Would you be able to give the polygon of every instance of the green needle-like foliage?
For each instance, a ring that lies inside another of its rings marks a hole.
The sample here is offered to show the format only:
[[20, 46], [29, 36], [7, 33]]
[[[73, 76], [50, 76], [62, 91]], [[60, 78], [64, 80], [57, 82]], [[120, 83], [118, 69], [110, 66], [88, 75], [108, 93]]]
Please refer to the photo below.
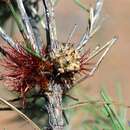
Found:
[[[126, 112], [127, 106], [124, 105], [123, 98], [121, 98], [121, 88], [118, 87], [117, 92], [118, 90], [118, 98], [119, 100], [117, 102], [112, 100], [110, 96], [108, 95], [107, 90], [103, 89], [101, 89], [100, 96], [101, 94], [101, 99], [99, 100], [95, 100], [94, 97], [87, 97], [81, 107], [80, 104], [79, 106], [75, 105], [75, 107], [71, 108], [66, 111], [68, 119], [70, 123], [69, 126], [70, 124], [69, 129], [67, 126], [66, 130], [70, 129], [74, 129], [75, 127], [73, 124], [73, 120], [80, 118], [78, 115], [83, 115], [80, 121], [76, 125], [76, 130], [80, 130], [78, 129], [85, 130], [83, 129], [88, 130], [129, 130], [129, 129], [126, 118]], [[73, 104], [72, 102], [68, 104]], [[80, 91], [82, 91], [81, 89]], [[85, 102], [86, 100], [86, 104]], [[80, 103], [76, 103], [78, 104]], [[72, 126], [71, 124], [72, 122]]]
[[120, 118], [117, 114], [113, 105], [112, 106], [112, 102], [110, 98], [107, 94], [106, 91], [102, 90], [101, 91], [101, 95], [104, 101], [105, 101], [104, 108], [105, 109], [107, 114], [108, 114], [108, 116], [110, 119], [112, 123], [113, 129], [116, 130], [125, 130], [125, 128], [124, 124]]

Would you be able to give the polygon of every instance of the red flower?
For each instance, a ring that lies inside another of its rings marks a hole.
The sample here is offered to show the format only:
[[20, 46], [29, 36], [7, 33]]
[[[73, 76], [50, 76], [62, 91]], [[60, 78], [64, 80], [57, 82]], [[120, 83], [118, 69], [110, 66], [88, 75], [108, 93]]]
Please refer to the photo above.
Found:
[[8, 86], [12, 88], [12, 90], [19, 92], [23, 98], [24, 98], [27, 92], [34, 87], [37, 86], [42, 90], [40, 91], [45, 91], [48, 89], [48, 85], [49, 79], [52, 69], [52, 64], [50, 64], [47, 60], [43, 60], [35, 55], [31, 53], [30, 53], [20, 46], [18, 46], [18, 50], [13, 49], [15, 48], [11, 48], [5, 49], [6, 55], [6, 57], [1, 61], [1, 65], [5, 67], [5, 70], [2, 76], [5, 77], [6, 82]]

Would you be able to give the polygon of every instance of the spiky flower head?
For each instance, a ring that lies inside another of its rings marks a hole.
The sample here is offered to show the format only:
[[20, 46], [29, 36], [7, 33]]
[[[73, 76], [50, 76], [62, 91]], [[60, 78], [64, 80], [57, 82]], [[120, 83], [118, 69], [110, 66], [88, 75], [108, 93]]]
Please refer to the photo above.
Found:
[[86, 62], [87, 59], [89, 55], [89, 51], [83, 55], [81, 55], [79, 51], [74, 48], [74, 46], [70, 44], [66, 44], [62, 43], [61, 45], [54, 54], [51, 58], [53, 63], [53, 69], [54, 67], [53, 74], [55, 78], [55, 82], [61, 85], [62, 87], [63, 85], [63, 89], [66, 90], [66, 89], [68, 90], [73, 84], [75, 80], [75, 78], [77, 74], [81, 74], [83, 72], [85, 74], [89, 72], [90, 72], [90, 71], [92, 67], [90, 67], [90, 62]]
[[59, 73], [74, 72], [76, 72], [80, 70], [80, 56], [78, 52], [71, 46], [66, 45], [62, 44], [61, 46], [62, 47], [58, 49], [60, 50], [57, 50], [53, 58], [53, 59], [55, 63], [56, 68], [57, 68]]
[[17, 46], [17, 50], [13, 48], [9, 47], [10, 48], [6, 49], [5, 50], [6, 57], [1, 61], [1, 65], [5, 67], [5, 71], [3, 72], [2, 76], [6, 82], [6, 85], [10, 87], [11, 89], [16, 91], [20, 93], [22, 97], [25, 97], [26, 94], [29, 90], [38, 86], [41, 91], [42, 92], [47, 91], [50, 74], [52, 73], [52, 64], [48, 61], [44, 59], [46, 58], [41, 58], [35, 55], [35, 53], [31, 53], [26, 49], [19, 45]]

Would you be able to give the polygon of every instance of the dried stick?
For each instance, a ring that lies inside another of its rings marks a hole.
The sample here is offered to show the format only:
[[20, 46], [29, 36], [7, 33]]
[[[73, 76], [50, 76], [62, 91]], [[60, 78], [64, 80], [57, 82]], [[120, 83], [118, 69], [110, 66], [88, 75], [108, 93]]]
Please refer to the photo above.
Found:
[[[127, 105], [120, 102], [115, 101], [111, 101], [111, 103], [107, 103], [103, 101], [99, 100], [87, 100], [85, 101], [78, 101], [77, 103], [68, 105], [67, 106], [63, 106], [62, 110], [74, 109], [80, 107], [85, 106], [89, 104], [97, 105], [95, 104], [100, 105], [106, 105], [104, 104], [110, 105], [115, 104], [113, 105], [121, 106], [125, 107], [129, 109], [130, 107], [130, 105]], [[7, 111], [5, 110], [9, 111], [7, 110], [13, 110], [9, 107], [2, 107], [1, 109], [0, 107], [0, 111]], [[24, 109], [21, 107], [17, 107], [17, 109]]]
[[35, 37], [37, 49], [37, 53], [38, 51], [39, 55], [42, 48], [42, 40], [40, 35], [40, 31], [38, 25], [38, 19], [40, 19], [40, 15], [39, 17], [37, 10], [39, 9], [35, 9], [38, 7], [38, 3], [39, 1], [32, 2], [29, 0], [30, 1], [25, 1], [24, 4], [24, 6], [29, 17], [30, 23], [32, 27], [33, 32]]
[[[46, 107], [49, 115], [49, 126], [51, 130], [63, 130], [64, 124], [63, 119], [62, 102], [62, 97], [63, 91], [61, 85], [54, 83], [52, 82], [54, 81], [50, 81], [49, 87], [49, 91], [51, 91], [51, 93], [46, 92], [47, 103]], [[58, 45], [56, 33], [56, 26], [54, 16], [53, 4], [51, 0], [43, 0], [44, 8], [45, 8], [46, 24], [47, 27], [46, 31], [47, 47], [47, 52], [49, 56], [51, 55], [51, 51], [55, 52], [58, 47]]]
[[69, 42], [70, 44], [71, 39], [77, 28], [78, 27], [76, 23], [73, 28], [69, 34], [66, 44], [66, 46]]
[[111, 101], [111, 103], [108, 103], [104, 101], [100, 100], [89, 100], [85, 101], [80, 101], [77, 103], [73, 104], [63, 107], [63, 110], [73, 109], [76, 108], [88, 105], [88, 104], [99, 105], [106, 105], [104, 104], [109, 105], [113, 105], [113, 104], [118, 106], [122, 106], [128, 108], [130, 108], [130, 105], [126, 105], [116, 101]]
[[0, 27], [0, 37], [7, 43], [12, 47], [17, 49], [15, 42], [13, 41], [11, 37], [8, 36], [4, 30]]
[[[2, 107], [1, 106], [0, 111], [11, 111], [13, 110], [9, 107]], [[15, 107], [19, 110], [22, 110], [24, 108], [20, 107]]]
[[47, 52], [55, 51], [53, 52], [55, 52], [58, 47], [58, 44], [56, 30], [56, 25], [54, 17], [54, 13], [53, 4], [51, 0], [43, 0], [44, 7], [45, 11], [46, 23], [46, 32], [47, 46]]
[[56, 84], [50, 84], [50, 87], [49, 87], [52, 91], [52, 93], [46, 93], [47, 99], [47, 103], [46, 107], [49, 115], [49, 126], [51, 130], [63, 130], [64, 124], [63, 118], [62, 103], [62, 90], [60, 85]]
[[27, 34], [28, 41], [28, 43], [29, 41], [32, 46], [34, 50], [38, 52], [38, 48], [36, 44], [36, 40], [33, 32], [32, 27], [31, 25], [28, 17], [24, 7], [23, 2], [22, 0], [16, 0], [20, 14], [22, 19], [23, 23], [25, 26], [27, 32], [26, 36]]
[[90, 57], [85, 61], [87, 62], [92, 59], [100, 53], [105, 49], [106, 49], [99, 59], [98, 60], [94, 67], [93, 68], [90, 72], [90, 73], [85, 76], [76, 82], [73, 86], [74, 86], [80, 83], [86, 79], [88, 77], [92, 76], [98, 68], [100, 64], [104, 58], [105, 56], [116, 41], [117, 39], [115, 36], [113, 39], [108, 42], [96, 51], [93, 53], [93, 51], [91, 55], [90, 53]]
[[[104, 58], [105, 56], [113, 45], [117, 39], [116, 37], [114, 38], [110, 41], [109, 42], [108, 41], [109, 45], [106, 49], [105, 51], [101, 56], [96, 64], [92, 70], [89, 74], [89, 76], [92, 76], [98, 68], [100, 64]], [[99, 50], [99, 52], [100, 52], [100, 51]], [[96, 56], [96, 53], [95, 54]]]
[[98, 23], [100, 16], [103, 4], [103, 0], [96, 0], [96, 5], [94, 9], [92, 8], [90, 8], [89, 15], [88, 25], [86, 31], [81, 38], [81, 39], [78, 44], [77, 46], [77, 50], [81, 51], [81, 50], [86, 44], [89, 40], [99, 29], [101, 25], [98, 25]]
[[28, 122], [34, 126], [35, 128], [35, 130], [41, 130], [37, 125], [24, 114], [19, 110], [8, 102], [4, 99], [2, 98], [0, 98], [0, 101], [7, 105], [8, 106], [13, 110], [15, 111], [23, 118]]

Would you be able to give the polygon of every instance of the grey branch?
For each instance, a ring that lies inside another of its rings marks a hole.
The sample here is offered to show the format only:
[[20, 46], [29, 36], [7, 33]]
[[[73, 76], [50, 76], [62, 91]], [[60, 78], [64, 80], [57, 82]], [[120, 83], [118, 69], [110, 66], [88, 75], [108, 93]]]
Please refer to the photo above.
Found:
[[32, 27], [31, 25], [28, 17], [24, 7], [23, 2], [22, 0], [16, 0], [20, 14], [22, 19], [23, 23], [25, 26], [27, 33], [28, 34], [26, 34], [29, 41], [33, 48], [37, 51], [38, 51], [38, 48], [36, 44], [36, 40], [33, 32]]
[[33, 32], [36, 40], [37, 52], [40, 53], [40, 51], [42, 48], [42, 39], [41, 38], [39, 29], [36, 21], [34, 20], [36, 19], [31, 19], [30, 22], [32, 26]]
[[49, 124], [51, 128], [51, 130], [63, 130], [64, 124], [63, 119], [62, 104], [62, 90], [60, 85], [56, 84], [50, 84], [50, 87], [49, 88], [54, 92], [50, 93], [46, 93], [48, 100], [48, 104], [46, 106], [49, 116]]
[[[92, 76], [98, 68], [100, 64], [104, 58], [105, 56], [113, 45], [117, 40], [117, 38], [115, 37], [107, 43], [104, 45], [108, 45], [108, 46], [104, 52], [98, 60], [91, 72], [90, 71], [89, 76]], [[95, 52], [95, 55], [98, 54], [97, 52], [101, 53], [99, 52], [101, 51], [99, 51]], [[99, 49], [101, 50], [102, 49], [103, 51], [104, 48]], [[94, 55], [93, 54], [93, 56], [94, 56]]]
[[76, 23], [73, 28], [69, 34], [66, 44], [70, 43], [68, 44], [70, 44], [72, 37], [74, 34], [78, 26], [77, 25]]
[[7, 43], [12, 47], [16, 49], [17, 49], [16, 45], [12, 38], [7, 35], [9, 34], [5, 34], [7, 33], [0, 27], [0, 37]]
[[[28, 1], [26, 1], [24, 2], [24, 6], [29, 17], [30, 23], [32, 27], [33, 32], [35, 37], [36, 43], [37, 51], [40, 55], [40, 51], [42, 48], [42, 41], [40, 33], [40, 30], [38, 26], [38, 20], [37, 20], [39, 17], [38, 13], [36, 8], [38, 6], [38, 1], [37, 2], [37, 3], [35, 1], [35, 4], [32, 2], [31, 4], [30, 0]], [[36, 4], [37, 4], [37, 5], [36, 7], [34, 5]]]
[[[62, 95], [63, 91], [61, 85], [59, 85], [55, 83], [52, 82], [54, 81], [50, 81], [49, 87], [49, 91], [51, 92], [46, 92], [47, 99], [47, 103], [46, 107], [49, 115], [49, 125], [51, 130], [63, 130], [64, 127], [62, 107]], [[46, 22], [47, 30], [46, 28], [47, 45], [47, 51], [50, 56], [52, 49], [55, 52], [58, 47], [58, 45], [56, 33], [56, 28], [54, 16], [53, 4], [51, 0], [43, 0], [44, 8], [45, 8]]]
[[97, 31], [100, 27], [102, 25], [98, 25], [98, 23], [100, 16], [103, 4], [103, 0], [96, 0], [96, 4], [95, 9], [91, 8], [90, 7], [89, 17], [87, 29], [86, 31], [81, 38], [81, 39], [77, 47], [77, 51], [78, 49], [80, 51], [86, 44], [89, 40]]
[[43, 0], [44, 7], [45, 9], [46, 23], [46, 28], [47, 26], [46, 30], [47, 44], [47, 50], [48, 52], [53, 50], [55, 52], [58, 47], [58, 44], [56, 30], [56, 25], [54, 15], [53, 2], [50, 0]]
[[87, 78], [93, 76], [95, 72], [98, 68], [100, 64], [108, 52], [114, 44], [115, 42], [116, 44], [117, 38], [118, 37], [115, 37], [113, 38], [104, 45], [101, 47], [97, 47], [99, 48], [94, 51], [96, 52], [92, 52], [92, 55], [91, 53], [89, 57], [86, 61], [86, 62], [89, 61], [95, 57], [99, 54], [104, 50], [106, 50], [104, 52], [98, 60], [94, 67], [93, 68], [90, 72], [90, 73], [85, 76], [77, 81], [75, 83], [73, 86], [73, 87], [78, 84], [85, 80]]

